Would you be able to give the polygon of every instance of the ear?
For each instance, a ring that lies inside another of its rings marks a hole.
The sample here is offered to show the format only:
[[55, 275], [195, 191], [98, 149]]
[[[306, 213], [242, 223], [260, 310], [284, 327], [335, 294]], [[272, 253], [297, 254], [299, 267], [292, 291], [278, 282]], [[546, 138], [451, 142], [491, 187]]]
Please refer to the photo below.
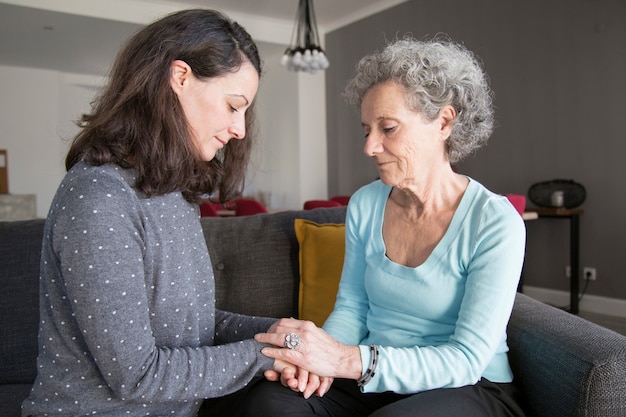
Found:
[[180, 94], [187, 83], [189, 79], [192, 75], [192, 71], [189, 65], [185, 62], [181, 60], [176, 60], [171, 63], [170, 70], [170, 83], [171, 87], [176, 94]]
[[457, 115], [454, 107], [450, 105], [446, 105], [440, 110], [439, 117], [440, 127], [440, 131], [444, 140], [446, 140], [450, 135]]

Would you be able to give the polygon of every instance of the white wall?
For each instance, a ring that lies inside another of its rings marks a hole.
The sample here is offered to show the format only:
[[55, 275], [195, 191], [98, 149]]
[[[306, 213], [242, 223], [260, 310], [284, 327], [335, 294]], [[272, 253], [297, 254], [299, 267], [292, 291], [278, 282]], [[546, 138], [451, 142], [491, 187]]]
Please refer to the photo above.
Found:
[[[259, 42], [260, 52], [264, 62], [265, 71], [257, 98], [260, 135], [249, 171], [245, 194], [255, 196], [261, 191], [270, 193], [268, 205], [271, 210], [300, 209], [306, 199], [327, 197], [326, 146], [325, 127], [319, 118], [324, 119], [323, 90], [323, 74], [294, 74], [278, 65], [284, 46]], [[9, 192], [13, 194], [37, 194], [37, 217], [45, 217], [57, 187], [65, 172], [63, 163], [69, 142], [78, 131], [73, 122], [89, 111], [90, 103], [98, 88], [104, 81], [99, 77], [28, 68], [0, 66], [0, 91], [4, 91], [0, 103], [0, 149], [8, 150]], [[312, 92], [300, 101], [299, 88]], [[301, 101], [304, 101], [306, 115], [302, 116]], [[299, 125], [303, 117], [305, 129]]]
[[76, 128], [73, 123], [86, 109], [93, 92], [86, 88], [68, 84], [72, 79], [71, 75], [51, 71], [26, 68], [0, 66], [0, 89], [3, 93], [3, 97], [0, 101], [0, 148], [7, 149], [8, 161], [9, 193], [14, 194], [35, 194], [37, 198], [37, 217], [45, 217], [55, 191], [64, 173], [63, 159], [68, 145], [66, 140], [75, 134]]
[[327, 147], [325, 117], [325, 72], [319, 72], [315, 74], [289, 72], [279, 64], [285, 46], [260, 42], [259, 47], [264, 64], [264, 73], [257, 98], [257, 105], [261, 135], [260, 142], [248, 171], [248, 177], [245, 193], [253, 197], [261, 198], [262, 193], [266, 195], [266, 203], [271, 210], [301, 209], [307, 200], [328, 198]]
[[[237, 15], [233, 17], [242, 23], [257, 41], [265, 67], [265, 72], [257, 99], [261, 137], [249, 171], [245, 194], [256, 196], [261, 192], [269, 192], [268, 208], [276, 210], [301, 208], [306, 199], [326, 198], [328, 194], [326, 143], [326, 109], [324, 89], [324, 72], [313, 75], [289, 72], [278, 64], [291, 33], [291, 25], [262, 19], [252, 16]], [[0, 88], [4, 93], [0, 100], [0, 149], [8, 149], [10, 192], [16, 194], [36, 194], [38, 203], [37, 216], [45, 217], [55, 190], [64, 173], [63, 161], [69, 140], [76, 134], [76, 128], [71, 123], [89, 110], [89, 103], [102, 80], [93, 76], [32, 69], [0, 66]], [[61, 0], [51, 3], [44, 0], [1, 0], [3, 2], [79, 15], [145, 24], [157, 17], [183, 7], [182, 3], [145, 0], [114, 0], [87, 5], [71, 0]]]
[[269, 209], [276, 210], [302, 207], [299, 193], [300, 185], [298, 149], [300, 148], [298, 137], [299, 111], [298, 102], [298, 87], [296, 74], [287, 71], [278, 64], [284, 49], [280, 45], [260, 43], [259, 48], [263, 60], [264, 72], [256, 99], [257, 113], [259, 121], [260, 137], [255, 149], [248, 171], [245, 194], [260, 199], [260, 193], [266, 193], [267, 198], [262, 199]]

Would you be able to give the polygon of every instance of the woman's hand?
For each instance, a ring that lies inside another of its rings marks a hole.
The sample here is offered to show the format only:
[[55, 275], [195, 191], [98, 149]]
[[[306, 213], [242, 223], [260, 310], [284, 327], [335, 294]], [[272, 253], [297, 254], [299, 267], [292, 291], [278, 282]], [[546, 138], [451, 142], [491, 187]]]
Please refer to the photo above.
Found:
[[[270, 344], [281, 348], [263, 348], [262, 353], [271, 358], [296, 365], [298, 368], [307, 370], [317, 376], [334, 378], [335, 377], [358, 379], [362, 373], [360, 353], [358, 346], [349, 346], [340, 343], [310, 321], [304, 321], [293, 319], [281, 319], [270, 327], [267, 333], [256, 334], [255, 339], [260, 342]], [[294, 332], [300, 340], [299, 346], [295, 349], [284, 349], [285, 337]], [[332, 378], [330, 382], [322, 377], [320, 386], [332, 383]]]
[[291, 389], [294, 391], [303, 393], [304, 398], [308, 398], [315, 393], [317, 395], [321, 397], [328, 391], [333, 382], [333, 378], [324, 377], [322, 378], [301, 368], [298, 368], [291, 364], [285, 363], [284, 361], [276, 360], [274, 365], [274, 369], [265, 371], [264, 376], [270, 381], [279, 381], [282, 385]]
[[273, 369], [264, 371], [264, 375], [268, 381], [279, 381], [284, 386], [296, 391], [302, 392], [306, 387], [308, 380], [308, 372], [304, 371], [300, 372], [297, 367], [293, 365], [280, 360], [275, 360], [274, 363]]

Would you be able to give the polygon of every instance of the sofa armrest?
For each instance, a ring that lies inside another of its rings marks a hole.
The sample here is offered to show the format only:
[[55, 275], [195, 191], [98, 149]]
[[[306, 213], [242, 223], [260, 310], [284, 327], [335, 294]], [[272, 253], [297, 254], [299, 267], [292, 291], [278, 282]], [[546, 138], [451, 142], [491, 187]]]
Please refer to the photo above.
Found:
[[524, 394], [529, 416], [588, 416], [617, 417], [626, 415], [626, 337], [576, 316], [532, 299], [522, 294], [518, 294], [508, 328], [509, 353], [516, 384]]

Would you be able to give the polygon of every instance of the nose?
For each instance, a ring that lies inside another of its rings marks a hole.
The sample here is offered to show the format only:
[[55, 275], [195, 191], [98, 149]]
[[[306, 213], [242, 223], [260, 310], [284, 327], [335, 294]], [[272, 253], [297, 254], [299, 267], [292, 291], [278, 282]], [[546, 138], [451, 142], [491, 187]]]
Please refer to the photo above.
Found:
[[371, 132], [367, 137], [364, 147], [364, 152], [366, 156], [372, 157], [380, 153], [382, 153], [383, 149], [382, 142], [378, 136]]
[[236, 114], [241, 116], [237, 117], [229, 127], [228, 131], [231, 136], [236, 139], [244, 139], [246, 132], [246, 125], [245, 118], [244, 114], [238, 113]]

